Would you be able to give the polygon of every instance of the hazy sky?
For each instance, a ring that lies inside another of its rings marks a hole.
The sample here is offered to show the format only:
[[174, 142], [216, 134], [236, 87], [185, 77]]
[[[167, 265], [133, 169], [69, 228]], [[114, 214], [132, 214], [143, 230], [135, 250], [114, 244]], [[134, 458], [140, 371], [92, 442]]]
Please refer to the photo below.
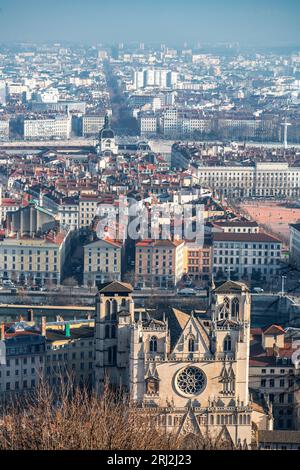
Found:
[[185, 42], [237, 42], [254, 45], [300, 45], [300, 0], [294, 0], [138, 0], [0, 0], [0, 41], [42, 41], [49, 40], [60, 41], [64, 40], [95, 43], [134, 42], [163, 42], [178, 44]]

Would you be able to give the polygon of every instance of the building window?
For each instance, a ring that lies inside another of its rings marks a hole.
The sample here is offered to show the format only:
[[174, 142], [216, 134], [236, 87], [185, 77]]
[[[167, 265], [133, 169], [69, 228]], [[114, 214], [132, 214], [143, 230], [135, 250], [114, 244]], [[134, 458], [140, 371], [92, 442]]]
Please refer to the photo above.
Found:
[[239, 302], [237, 298], [235, 298], [232, 300], [231, 307], [231, 313], [232, 317], [237, 317], [239, 313]]
[[105, 306], [105, 318], [106, 320], [110, 320], [110, 302], [111, 301], [107, 300]]
[[105, 328], [105, 339], [106, 339], [110, 337], [110, 329], [109, 325], [106, 325]]
[[112, 325], [111, 330], [111, 338], [116, 338], [116, 329], [115, 325]]
[[112, 302], [112, 320], [116, 320], [117, 316], [117, 310], [118, 304], [117, 306], [117, 301], [114, 299]]
[[150, 353], [157, 352], [157, 338], [154, 336], [153, 335], [150, 339], [149, 345], [149, 349]]
[[224, 352], [228, 352], [231, 351], [231, 340], [230, 336], [226, 336], [224, 340], [223, 347]]
[[188, 344], [188, 351], [190, 352], [194, 352], [195, 350], [195, 340], [193, 336], [192, 335], [189, 339]]

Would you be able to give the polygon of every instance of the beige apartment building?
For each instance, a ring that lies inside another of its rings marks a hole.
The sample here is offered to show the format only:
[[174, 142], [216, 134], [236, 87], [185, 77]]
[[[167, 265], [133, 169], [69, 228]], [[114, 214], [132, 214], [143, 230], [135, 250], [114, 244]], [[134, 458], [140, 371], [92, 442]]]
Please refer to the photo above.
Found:
[[197, 247], [197, 245], [194, 247], [185, 246], [184, 253], [184, 272], [192, 279], [196, 281], [208, 281], [211, 279], [212, 271], [212, 244], [204, 244], [204, 247]]
[[276, 196], [289, 197], [300, 197], [300, 167], [291, 167], [285, 162], [257, 162], [252, 166], [243, 166], [239, 165], [233, 166], [199, 166], [197, 172], [200, 184], [207, 185], [215, 192], [227, 197], [249, 197], [253, 196], [264, 197]]
[[149, 287], [172, 288], [180, 281], [184, 272], [184, 241], [178, 240], [173, 241], [167, 240], [144, 240], [138, 242], [136, 245], [135, 270], [135, 285], [141, 287]]
[[277, 276], [280, 271], [280, 267], [282, 252], [282, 241], [265, 233], [237, 233], [223, 232], [219, 233], [215, 232], [213, 235], [213, 272], [215, 275], [230, 276], [236, 276], [241, 279], [259, 278], [263, 280], [271, 280], [272, 276]]
[[8, 211], [9, 212], [14, 212], [18, 210], [19, 210], [20, 206], [21, 206], [22, 202], [11, 198], [4, 198], [0, 197], [0, 224], [1, 226], [6, 219]]
[[237, 220], [239, 221], [228, 221], [214, 222], [213, 225], [216, 228], [221, 230], [225, 233], [259, 233], [259, 226], [256, 222], [248, 221], [243, 221]]
[[70, 231], [61, 231], [56, 233], [54, 232], [41, 237], [19, 237], [16, 235], [7, 237], [0, 241], [0, 264], [2, 267], [2, 278], [18, 282], [34, 284], [36, 283], [47, 284], [51, 283], [55, 285], [60, 284], [63, 267], [69, 248]]
[[70, 197], [69, 198], [65, 198], [65, 200], [59, 204], [57, 217], [62, 227], [67, 227], [71, 230], [77, 230], [79, 227], [79, 206], [78, 201]]
[[24, 140], [55, 138], [62, 139], [69, 139], [71, 132], [71, 119], [68, 117], [58, 115], [49, 119], [24, 119]]
[[84, 195], [86, 196], [81, 196], [79, 200], [79, 228], [85, 228], [91, 225], [91, 224], [97, 213], [97, 209], [98, 205], [101, 201], [99, 197], [90, 195], [92, 196]]
[[123, 247], [122, 243], [118, 241], [108, 240], [109, 239], [101, 240], [100, 239], [84, 246], [84, 285], [89, 286], [95, 286], [102, 283], [114, 280], [121, 280], [122, 265]]
[[82, 136], [87, 137], [93, 136], [97, 136], [102, 128], [103, 128], [105, 120], [105, 116], [103, 115], [91, 115], [89, 116], [82, 116], [81, 126], [82, 128]]

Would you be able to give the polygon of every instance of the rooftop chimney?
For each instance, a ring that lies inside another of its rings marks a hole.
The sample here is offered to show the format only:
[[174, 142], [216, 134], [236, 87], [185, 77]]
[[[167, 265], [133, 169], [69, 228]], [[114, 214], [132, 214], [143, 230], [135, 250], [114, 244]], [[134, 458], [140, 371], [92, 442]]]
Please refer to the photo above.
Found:
[[42, 336], [46, 337], [46, 317], [44, 316], [42, 316], [41, 321], [41, 332]]
[[34, 320], [34, 314], [32, 309], [29, 309], [27, 312], [27, 321], [29, 322], [33, 322]]
[[0, 340], [4, 340], [5, 338], [5, 324], [3, 323], [1, 323], [1, 333]]

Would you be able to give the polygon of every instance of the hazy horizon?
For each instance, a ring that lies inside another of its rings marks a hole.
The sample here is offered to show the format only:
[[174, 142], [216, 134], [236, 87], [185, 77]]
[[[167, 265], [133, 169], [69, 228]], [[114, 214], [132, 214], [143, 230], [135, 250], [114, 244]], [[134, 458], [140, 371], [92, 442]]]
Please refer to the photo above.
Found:
[[300, 45], [299, 21], [300, 17], [300, 2], [293, 0], [280, 1], [276, 0], [253, 0], [246, 3], [235, 0], [219, 1], [187, 0], [183, 2], [167, 0], [144, 0], [140, 3], [136, 0], [113, 0], [106, 2], [99, 0], [65, 0], [61, 1], [55, 0], [47, 1], [29, 0], [25, 2], [20, 0], [0, 0], [0, 42], [53, 42], [112, 43], [120, 42], [129, 43], [135, 42], [156, 43], [163, 42], [175, 44], [192, 43], [238, 43], [242, 46], [248, 45], [270, 47]]

